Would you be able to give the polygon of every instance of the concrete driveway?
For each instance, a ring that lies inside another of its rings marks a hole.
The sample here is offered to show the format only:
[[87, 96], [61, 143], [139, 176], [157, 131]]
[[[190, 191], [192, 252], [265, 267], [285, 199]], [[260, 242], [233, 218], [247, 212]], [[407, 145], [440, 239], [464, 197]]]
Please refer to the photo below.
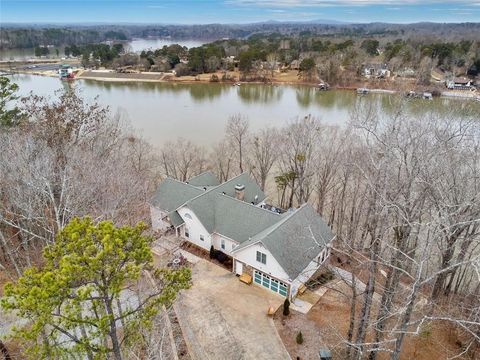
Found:
[[269, 306], [279, 307], [283, 302], [283, 298], [257, 286], [242, 284], [235, 275], [201, 258], [193, 267], [193, 287], [182, 294], [174, 306], [189, 349], [193, 359], [284, 359], [290, 358], [276, 330], [272, 319], [266, 315]]

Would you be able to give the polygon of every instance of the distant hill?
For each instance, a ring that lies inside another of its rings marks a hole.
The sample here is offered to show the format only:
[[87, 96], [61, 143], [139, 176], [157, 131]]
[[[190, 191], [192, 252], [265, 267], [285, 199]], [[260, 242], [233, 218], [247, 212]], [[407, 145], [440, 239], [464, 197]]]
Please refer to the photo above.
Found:
[[9, 23], [2, 23], [0, 30], [0, 48], [24, 48], [47, 44], [51, 45], [82, 44], [111, 40], [157, 37], [166, 37], [179, 40], [186, 39], [210, 41], [227, 38], [245, 39], [254, 34], [271, 34], [275, 33], [287, 36], [295, 36], [307, 34], [314, 36], [330, 36], [363, 37], [367, 36], [405, 38], [426, 36], [443, 40], [462, 38], [466, 39], [477, 40], [480, 32], [480, 23], [427, 23], [397, 24], [381, 23], [353, 24], [332, 20], [318, 19], [304, 22], [285, 22], [271, 21], [259, 23], [241, 24], [168, 25], [162, 24], [68, 24], [34, 24], [30, 25]]

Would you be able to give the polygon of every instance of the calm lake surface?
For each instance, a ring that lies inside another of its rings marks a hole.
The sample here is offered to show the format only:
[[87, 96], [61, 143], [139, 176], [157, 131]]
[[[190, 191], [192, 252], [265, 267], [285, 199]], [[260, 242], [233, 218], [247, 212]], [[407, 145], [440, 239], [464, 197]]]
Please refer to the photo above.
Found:
[[[32, 91], [38, 95], [54, 96], [56, 90], [73, 87], [78, 90], [88, 99], [93, 99], [97, 96], [100, 104], [109, 106], [113, 113], [119, 112], [128, 119], [132, 127], [150, 141], [153, 145], [160, 146], [167, 141], [182, 137], [199, 144], [209, 145], [220, 140], [224, 133], [226, 122], [230, 116], [239, 113], [249, 118], [252, 130], [270, 126], [280, 126], [297, 117], [310, 114], [329, 124], [345, 125], [349, 119], [349, 114], [356, 101], [363, 100], [380, 102], [385, 109], [391, 108], [391, 103], [398, 99], [399, 95], [369, 95], [361, 98], [351, 91], [334, 91], [322, 92], [306, 86], [277, 86], [250, 84], [239, 86], [203, 83], [195, 84], [124, 82], [103, 82], [92, 80], [77, 80], [73, 82], [63, 82], [56, 78], [30, 75], [15, 75], [11, 79], [19, 85], [21, 97]], [[472, 101], [437, 99], [432, 101], [418, 100], [409, 102], [409, 111], [419, 113], [432, 109], [436, 111], [444, 111], [452, 104], [477, 107], [480, 115], [480, 103], [474, 105]]]
[[126, 47], [131, 51], [136, 52], [141, 52], [142, 50], [151, 49], [153, 50], [161, 48], [166, 45], [179, 44], [182, 46], [186, 46], [187, 48], [198, 47], [204, 44], [209, 41], [188, 40], [184, 40], [164, 39], [161, 38], [157, 39], [134, 39], [126, 43]]

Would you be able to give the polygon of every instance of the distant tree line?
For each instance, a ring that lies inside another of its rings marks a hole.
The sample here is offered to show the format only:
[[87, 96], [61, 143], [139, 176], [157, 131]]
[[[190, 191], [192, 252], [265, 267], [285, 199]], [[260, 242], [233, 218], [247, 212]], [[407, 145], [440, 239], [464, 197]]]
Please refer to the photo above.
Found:
[[108, 44], [87, 44], [89, 45], [80, 46], [74, 45], [66, 46], [64, 51], [66, 56], [82, 57], [82, 65], [86, 66], [90, 66], [94, 65], [98, 63], [103, 66], [111, 64], [113, 60], [119, 56], [124, 50], [122, 44], [106, 45]]
[[43, 47], [37, 46], [36, 48], [35, 46], [34, 52], [36, 57], [46, 56], [49, 55], [50, 52], [48, 47]]
[[392, 37], [401, 38], [432, 37], [450, 41], [460, 38], [475, 40], [480, 30], [480, 23], [444, 24], [427, 23], [407, 24], [388, 24], [384, 23], [358, 24], [330, 24], [310, 22], [306, 23], [270, 23], [236, 24], [175, 25], [106, 25], [55, 27], [45, 28], [41, 26], [3, 25], [0, 34], [0, 48], [32, 48], [42, 45], [86, 44], [108, 40], [127, 40], [132, 38], [165, 37], [176, 39], [197, 39], [211, 41], [227, 38], [233, 38], [244, 39], [259, 34], [263, 35], [276, 33], [282, 36], [301, 37], [324, 36], [334, 38], [341, 37], [364, 38], [373, 37], [387, 38]]
[[44, 46], [49, 45], [60, 46], [68, 44], [76, 44], [76, 45], [101, 42], [109, 40], [127, 40], [127, 35], [122, 31], [101, 29], [97, 27], [83, 29], [63, 28], [43, 28], [39, 29], [35, 28], [2, 28], [0, 32], [0, 48], [33, 48], [39, 46]]

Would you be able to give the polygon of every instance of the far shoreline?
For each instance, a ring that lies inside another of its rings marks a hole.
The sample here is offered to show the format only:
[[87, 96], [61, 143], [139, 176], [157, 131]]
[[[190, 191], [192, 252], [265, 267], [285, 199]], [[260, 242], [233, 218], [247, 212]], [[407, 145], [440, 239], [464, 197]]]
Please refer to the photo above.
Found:
[[[318, 86], [318, 82], [294, 81], [284, 80], [276, 78], [270, 82], [258, 81], [238, 81], [234, 80], [224, 81], [211, 81], [210, 79], [213, 74], [202, 74], [195, 76], [182, 76], [178, 77], [167, 74], [166, 78], [141, 78], [134, 75], [160, 76], [166, 74], [162, 73], [143, 72], [143, 73], [121, 74], [107, 70], [95, 71], [96, 74], [106, 73], [111, 76], [89, 76], [89, 74], [84, 75], [85, 70], [80, 70], [77, 76], [70, 80], [63, 80], [65, 81], [88, 80], [109, 83], [154, 83], [187, 84], [218, 84], [235, 86], [235, 84], [246, 85], [250, 84], [270, 86], [305, 86], [315, 88]], [[332, 86], [328, 91], [332, 90], [341, 91], [356, 91], [359, 87], [367, 88], [371, 94], [377, 94], [398, 95], [406, 92], [405, 90], [377, 87], [369, 87], [367, 82], [360, 86], [341, 86], [343, 85]], [[440, 97], [454, 99], [480, 101], [480, 95], [475, 94], [475, 92], [465, 90], [461, 91], [449, 90], [440, 91]], [[53, 77], [58, 78], [58, 74], [51, 71], [40, 71], [16, 70], [13, 74], [18, 74]], [[417, 91], [429, 91], [425, 89], [420, 90], [415, 86], [411, 87]], [[223, 73], [213, 73], [218, 76]], [[437, 86], [438, 84], [431, 87]]]

